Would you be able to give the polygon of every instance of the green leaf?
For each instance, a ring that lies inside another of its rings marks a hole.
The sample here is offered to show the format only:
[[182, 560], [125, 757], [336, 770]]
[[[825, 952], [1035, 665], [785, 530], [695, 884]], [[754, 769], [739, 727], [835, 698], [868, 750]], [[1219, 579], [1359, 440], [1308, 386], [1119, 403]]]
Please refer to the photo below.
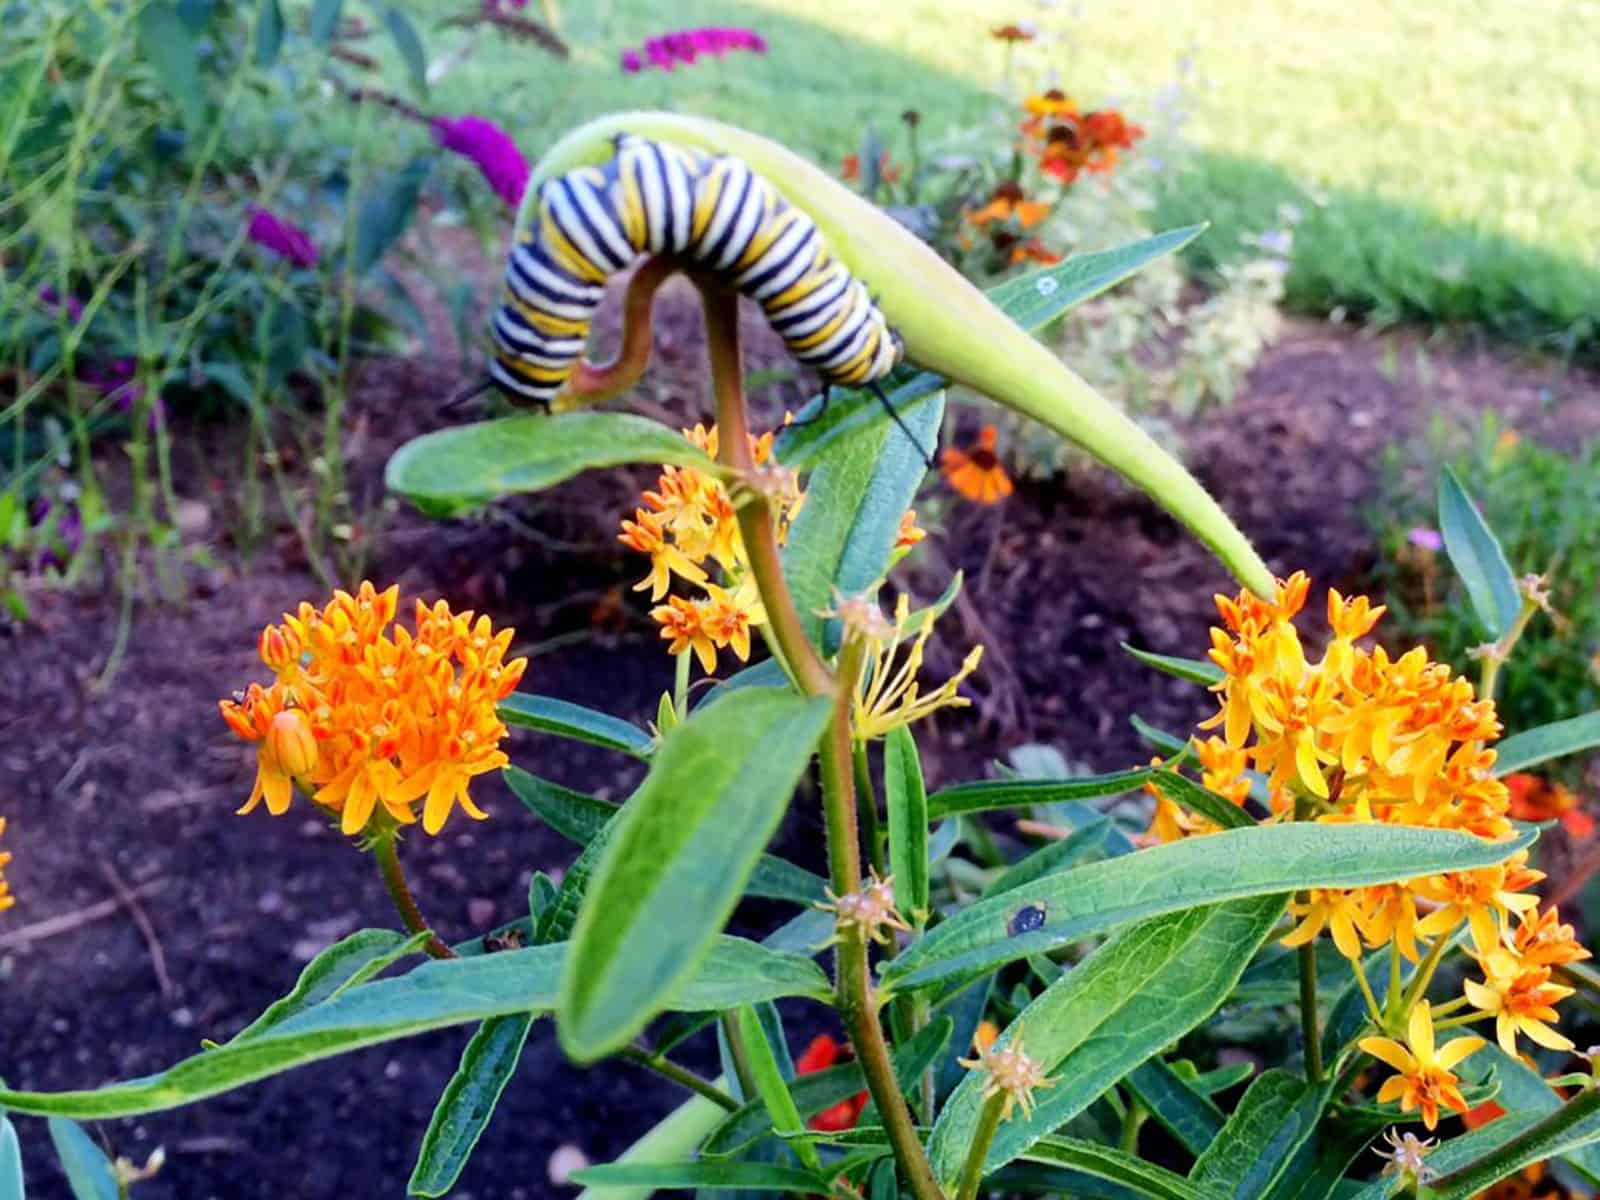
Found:
[[1192, 746], [1187, 739], [1178, 737], [1147, 722], [1137, 714], [1132, 714], [1129, 719], [1131, 725], [1139, 736], [1158, 751], [1169, 756], [1187, 756], [1192, 753]]
[[[867, 1085], [858, 1063], [849, 1063], [796, 1077], [787, 1085], [799, 1113], [806, 1119], [863, 1091]], [[942, 1054], [952, 1035], [953, 1023], [948, 1016], [934, 1020], [906, 1042], [892, 1049], [891, 1058], [896, 1077], [903, 1089], [909, 1090], [924, 1070]], [[759, 1100], [744, 1104], [739, 1111], [725, 1117], [705, 1141], [702, 1152], [706, 1156], [725, 1157], [740, 1153], [772, 1129], [770, 1116]]]
[[791, 1167], [756, 1163], [714, 1161], [670, 1164], [618, 1163], [586, 1168], [572, 1175], [573, 1181], [589, 1187], [627, 1186], [657, 1189], [669, 1188], [810, 1193], [827, 1192], [831, 1185], [827, 1177]]
[[1162, 672], [1187, 681], [1209, 686], [1220, 682], [1225, 678], [1224, 672], [1212, 661], [1169, 656], [1138, 649], [1123, 641], [1121, 648], [1139, 661]]
[[514, 1072], [535, 1017], [529, 1012], [487, 1019], [474, 1034], [432, 1114], [408, 1187], [408, 1195], [434, 1197], [446, 1195], [453, 1186], [492, 1116], [503, 1090]]
[[[171, 1109], [310, 1062], [431, 1030], [518, 1013], [544, 1013], [554, 1007], [568, 944], [556, 944], [448, 960], [432, 960], [399, 977], [360, 984], [259, 1034], [236, 1040], [185, 1060], [158, 1074], [95, 1090], [42, 1093], [0, 1089], [0, 1106], [28, 1113], [84, 1119], [103, 1119]], [[715, 938], [709, 957], [670, 1000], [669, 1007], [690, 1011], [793, 996], [822, 998], [832, 993], [826, 977], [815, 963], [798, 955], [780, 954], [740, 938]]]
[[153, 0], [141, 9], [137, 21], [137, 43], [140, 56], [148, 64], [155, 79], [177, 105], [185, 125], [192, 133], [198, 131], [206, 125], [207, 107], [206, 87], [198, 69], [200, 60], [195, 32], [182, 20], [176, 5], [169, 0]]
[[1197, 1159], [1189, 1178], [1209, 1194], [1240, 1200], [1258, 1200], [1279, 1179], [1301, 1146], [1310, 1138], [1332, 1093], [1332, 1084], [1311, 1088], [1303, 1079], [1275, 1067], [1254, 1080], [1216, 1139]]
[[1577, 717], [1548, 724], [1508, 737], [1496, 745], [1498, 755], [1493, 768], [1494, 775], [1501, 777], [1547, 761], [1583, 751], [1600, 748], [1600, 710]]
[[[1205, 1019], [1227, 995], [1255, 951], [1281, 917], [1287, 897], [1276, 894], [1157, 917], [1120, 932], [1040, 994], [1002, 1035], [996, 1045], [1009, 1044], [1023, 1027], [1026, 1052], [1057, 1080], [1054, 1087], [1035, 1093], [1036, 1109], [1031, 1119], [1014, 1114], [997, 1132], [986, 1164], [989, 1171], [1009, 1162], [1086, 1108], [1121, 1077]], [[927, 1147], [936, 1176], [947, 1183], [957, 1179], [984, 1105], [982, 1076], [970, 1072], [947, 1101]]]
[[783, 689], [749, 689], [698, 709], [660, 743], [645, 782], [625, 807], [587, 892], [574, 933], [574, 948], [563, 975], [557, 1029], [564, 1049], [575, 1061], [590, 1061], [625, 1044], [654, 1016], [698, 965], [732, 911], [781, 817], [833, 711], [830, 698], [803, 698]]
[[284, 36], [284, 20], [278, 0], [259, 0], [258, 14], [255, 35], [254, 57], [256, 66], [263, 69], [271, 67], [280, 53]]
[[575, 412], [550, 415], [520, 415], [436, 431], [407, 442], [391, 457], [386, 470], [386, 485], [429, 516], [454, 517], [504, 496], [545, 489], [588, 469], [634, 463], [675, 464], [720, 477], [721, 469], [677, 432], [646, 418], [619, 412]]
[[[515, 767], [507, 767], [503, 775], [512, 791], [537, 815], [559, 833], [580, 845], [587, 846], [606, 824], [621, 810], [619, 806], [562, 787]], [[826, 883], [821, 877], [777, 856], [763, 853], [746, 889], [746, 895], [809, 905], [824, 899]]]
[[1454, 472], [1447, 466], [1441, 474], [1438, 487], [1439, 520], [1445, 547], [1451, 562], [1466, 588], [1476, 615], [1491, 638], [1501, 639], [1510, 631], [1520, 614], [1522, 603], [1519, 587], [1499, 543]]
[[832, 440], [810, 462], [806, 501], [791, 527], [784, 552], [784, 569], [808, 638], [823, 644], [825, 620], [819, 613], [834, 606], [836, 593], [849, 597], [869, 591], [886, 573], [902, 516], [914, 499], [927, 468], [922, 452], [936, 445], [944, 410], [944, 394], [940, 392], [896, 408], [917, 441], [916, 446], [884, 412], [847, 439]]
[[1213, 1200], [1210, 1194], [1176, 1173], [1127, 1153], [1098, 1143], [1068, 1137], [1045, 1137], [1033, 1144], [1022, 1157], [1027, 1160], [1072, 1169], [1095, 1178], [1107, 1180], [1127, 1187], [1137, 1196], [1163, 1200]]
[[1342, 1183], [1348, 1189], [1351, 1185], [1344, 1182], [1345, 1174], [1370, 1143], [1377, 1131], [1376, 1127], [1354, 1120], [1323, 1120], [1281, 1174], [1265, 1200], [1327, 1200]]
[[[886, 965], [881, 976], [886, 986], [908, 988], [981, 970], [1075, 942], [1129, 921], [1222, 901], [1316, 887], [1358, 887], [1499, 863], [1534, 840], [1537, 831], [1528, 831], [1514, 841], [1491, 842], [1455, 832], [1398, 826], [1291, 823], [1230, 830], [1172, 843], [1078, 867], [993, 899], [980, 901], [935, 928]], [[1032, 931], [1013, 934], [1008, 926], [1018, 909], [1030, 905], [1044, 909], [1044, 925]]]
[[971, 782], [954, 786], [935, 793], [927, 800], [929, 820], [940, 820], [951, 816], [1119, 795], [1142, 788], [1152, 777], [1155, 768], [1143, 767], [1109, 774], [1080, 776], [1063, 779], [1007, 779]]
[[1168, 1130], [1192, 1155], [1199, 1157], [1216, 1138], [1224, 1125], [1224, 1118], [1214, 1103], [1161, 1058], [1154, 1057], [1127, 1074], [1123, 1082], [1162, 1126]]
[[884, 777], [894, 893], [899, 907], [918, 928], [925, 924], [929, 910], [929, 870], [927, 797], [915, 739], [907, 727], [902, 726], [891, 731], [884, 743]]
[[[1498, 1085], [1497, 1102], [1509, 1113], [1540, 1118], [1550, 1116], [1561, 1109], [1565, 1101], [1541, 1075], [1518, 1059], [1513, 1059], [1492, 1042], [1468, 1060], [1462, 1073], [1481, 1082], [1492, 1081]], [[1568, 1155], [1567, 1162], [1592, 1184], [1600, 1184], [1600, 1147], [1590, 1145]]]
[[111, 1161], [104, 1152], [76, 1122], [53, 1117], [48, 1122], [49, 1131], [64, 1174], [75, 1200], [119, 1200], [120, 1190]]
[[19, 1142], [14, 1127], [8, 1118], [0, 1113], [0, 1200], [25, 1200], [26, 1193]]
[[1431, 1183], [1430, 1190], [1441, 1200], [1467, 1200], [1491, 1185], [1534, 1163], [1569, 1154], [1600, 1141], [1600, 1089], [1584, 1092], [1520, 1131], [1508, 1140], [1449, 1172]]
[[388, 5], [384, 10], [384, 23], [395, 46], [406, 66], [413, 89], [423, 100], [429, 97], [426, 54], [419, 35], [411, 22], [401, 10]]
[[805, 1136], [805, 1126], [773, 1051], [762, 1022], [755, 1009], [747, 1005], [738, 1009], [738, 1027], [759, 1097], [768, 1114], [773, 1129], [780, 1136], [801, 1135], [790, 1143], [805, 1168], [814, 1173], [821, 1173], [822, 1165], [814, 1145]]
[[342, 12], [343, 0], [314, 0], [309, 21], [309, 32], [312, 40], [318, 47], [326, 47], [331, 43], [337, 32]]
[[1150, 781], [1168, 799], [1224, 828], [1244, 828], [1254, 826], [1256, 822], [1247, 811], [1172, 770], [1155, 770]]
[[[432, 167], [432, 157], [424, 156], [415, 159], [404, 167], [387, 173], [368, 194], [362, 204], [357, 219], [351, 261], [357, 273], [363, 275], [373, 269], [392, 245], [402, 237], [411, 224], [422, 187]], [[402, 447], [397, 454], [403, 454], [407, 447]]]
[[641, 759], [648, 758], [652, 748], [651, 736], [631, 723], [616, 717], [559, 699], [519, 692], [514, 692], [497, 706], [498, 715], [507, 725], [533, 729], [628, 754]]
[[302, 971], [293, 989], [268, 1007], [263, 1013], [230, 1040], [235, 1042], [262, 1034], [294, 1016], [326, 1001], [347, 988], [367, 981], [407, 955], [420, 952], [429, 934], [408, 935], [388, 930], [367, 929], [354, 932], [320, 952]]
[[1050, 844], [1015, 863], [984, 890], [981, 898], [985, 899], [1004, 894], [1074, 865], [1101, 848], [1111, 827], [1109, 819], [1102, 817], [1075, 830], [1065, 838]]

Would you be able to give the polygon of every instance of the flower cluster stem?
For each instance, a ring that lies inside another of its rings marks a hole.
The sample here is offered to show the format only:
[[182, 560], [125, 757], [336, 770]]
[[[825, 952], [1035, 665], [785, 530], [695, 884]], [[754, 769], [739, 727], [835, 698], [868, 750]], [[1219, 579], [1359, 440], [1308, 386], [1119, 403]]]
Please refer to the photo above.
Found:
[[[1314, 1086], [1321, 1083], [1323, 1076], [1323, 1065], [1318, 1013], [1316, 946], [1314, 941], [1297, 947], [1297, 960], [1299, 979], [1299, 998], [1307, 1080]], [[1310, 801], [1303, 797], [1297, 797], [1295, 804], [1295, 820], [1304, 820], [1308, 818]]]
[[[834, 717], [818, 745], [831, 884], [837, 895], [861, 890], [861, 852], [855, 794], [851, 712], [856, 680], [863, 664], [864, 649], [858, 642], [841, 650], [837, 678], [808, 639], [783, 571], [771, 507], [757, 490], [738, 506], [739, 527], [773, 638], [799, 687], [810, 696], [833, 698]], [[842, 927], [836, 951], [836, 1005], [907, 1186], [916, 1200], [946, 1200], [936, 1181], [898, 1083], [879, 1021], [864, 936], [858, 927]], [[719, 458], [725, 466], [748, 474], [755, 466], [749, 448], [749, 421], [743, 392], [736, 294], [716, 281], [697, 277], [706, 316], [711, 372], [719, 436]]]
[[407, 930], [413, 933], [430, 932], [429, 940], [424, 945], [425, 952], [436, 959], [449, 959], [457, 957], [455, 952], [430, 931], [407, 884], [398, 856], [396, 831], [391, 828], [382, 831], [374, 837], [371, 847], [387, 890]]
[[980, 1114], [979, 1123], [962, 1170], [956, 1200], [975, 1200], [989, 1151], [1001, 1121], [1006, 1095], [1002, 1092], [998, 1092], [986, 1101]]

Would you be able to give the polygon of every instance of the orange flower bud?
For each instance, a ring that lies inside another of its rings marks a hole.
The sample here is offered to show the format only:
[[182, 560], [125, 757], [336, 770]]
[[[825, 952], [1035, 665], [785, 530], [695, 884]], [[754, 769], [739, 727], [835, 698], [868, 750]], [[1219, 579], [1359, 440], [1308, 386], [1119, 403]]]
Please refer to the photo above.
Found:
[[282, 774], [291, 778], [307, 776], [315, 767], [318, 759], [318, 746], [309, 719], [301, 709], [286, 709], [272, 718], [266, 742], [267, 751], [276, 762]]

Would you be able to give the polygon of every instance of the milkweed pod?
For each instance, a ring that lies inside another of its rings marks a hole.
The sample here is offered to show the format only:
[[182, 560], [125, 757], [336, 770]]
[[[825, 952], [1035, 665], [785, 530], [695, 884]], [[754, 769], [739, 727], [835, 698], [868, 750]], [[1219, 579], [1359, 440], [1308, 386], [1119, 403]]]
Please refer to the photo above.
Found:
[[606, 162], [619, 135], [632, 134], [738, 157], [780, 190], [786, 200], [811, 217], [832, 253], [864, 282], [904, 344], [907, 360], [967, 386], [1071, 439], [1152, 496], [1206, 544], [1246, 587], [1264, 596], [1272, 596], [1272, 575], [1246, 538], [1199, 483], [1137, 425], [1008, 318], [974, 286], [908, 230], [811, 163], [778, 144], [744, 130], [713, 121], [660, 112], [622, 112], [589, 122], [565, 136], [538, 162], [518, 216], [516, 237], [528, 229], [537, 211], [538, 184], [578, 167]]

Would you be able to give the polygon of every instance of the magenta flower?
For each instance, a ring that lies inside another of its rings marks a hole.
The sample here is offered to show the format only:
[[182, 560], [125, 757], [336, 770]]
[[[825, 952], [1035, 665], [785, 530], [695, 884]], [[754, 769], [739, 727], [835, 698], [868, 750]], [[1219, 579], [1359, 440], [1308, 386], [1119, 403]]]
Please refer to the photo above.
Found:
[[642, 52], [631, 48], [622, 52], [620, 60], [622, 69], [628, 74], [636, 74], [648, 65], [671, 72], [678, 64], [693, 65], [702, 54], [720, 57], [733, 50], [745, 50], [759, 54], [767, 53], [768, 44], [759, 34], [747, 28], [718, 26], [673, 32], [646, 40]]
[[262, 208], [250, 206], [251, 217], [247, 232], [250, 240], [299, 267], [314, 267], [319, 260], [319, 251], [307, 232], [296, 225]]
[[512, 208], [519, 206], [527, 186], [530, 168], [511, 136], [491, 121], [474, 114], [453, 118], [436, 118], [432, 123], [432, 131], [437, 142], [445, 148], [470, 160], [476, 165], [493, 190]]
[[1408, 541], [1413, 545], [1431, 552], [1438, 552], [1443, 549], [1443, 540], [1441, 534], [1434, 529], [1423, 527], [1418, 527], [1410, 530], [1408, 534]]

